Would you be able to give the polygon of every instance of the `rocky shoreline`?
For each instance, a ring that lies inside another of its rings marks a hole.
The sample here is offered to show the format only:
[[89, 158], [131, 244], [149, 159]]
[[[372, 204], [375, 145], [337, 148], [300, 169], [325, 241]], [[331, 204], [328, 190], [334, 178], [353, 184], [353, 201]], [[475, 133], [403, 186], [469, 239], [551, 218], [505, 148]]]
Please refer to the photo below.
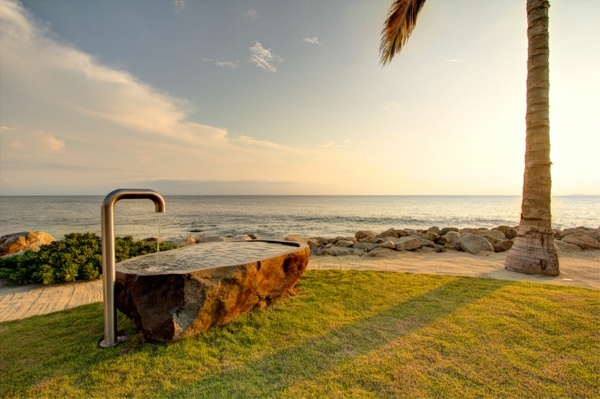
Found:
[[[423, 253], [439, 253], [449, 251], [460, 251], [473, 254], [484, 252], [505, 252], [511, 248], [517, 233], [517, 227], [503, 226], [492, 228], [460, 228], [448, 227], [440, 228], [435, 226], [428, 229], [401, 229], [391, 228], [381, 232], [362, 230], [356, 232], [354, 236], [339, 236], [334, 238], [314, 237], [303, 237], [296, 235], [288, 235], [283, 240], [306, 243], [311, 247], [311, 256], [341, 256], [350, 255], [375, 257], [387, 255], [392, 251], [407, 251]], [[565, 229], [555, 229], [555, 244], [560, 252], [575, 252], [587, 250], [600, 250], [600, 228], [577, 227]], [[0, 256], [31, 249], [36, 250], [41, 246], [56, 239], [43, 232], [24, 232], [0, 237]], [[239, 237], [227, 238], [215, 236], [189, 236], [173, 242], [179, 245], [191, 245], [205, 242], [258, 239], [255, 235], [250, 234]], [[147, 241], [155, 241], [155, 238], [148, 238]]]
[[[452, 227], [439, 228], [434, 226], [428, 229], [399, 229], [391, 228], [382, 232], [363, 230], [357, 231], [354, 236], [339, 236], [334, 238], [314, 237], [303, 237], [296, 235], [287, 235], [284, 240], [306, 243], [311, 247], [311, 256], [343, 256], [350, 255], [374, 257], [387, 254], [391, 251], [408, 251], [426, 253], [437, 253], [449, 251], [459, 251], [474, 254], [486, 251], [493, 252], [504, 252], [509, 250], [512, 246], [517, 233], [517, 227], [499, 226], [491, 229], [487, 228], [466, 228], [460, 229]], [[575, 252], [585, 250], [600, 250], [600, 228], [577, 227], [562, 230], [555, 229], [555, 242], [559, 252]], [[186, 245], [212, 241], [222, 241], [229, 239], [213, 236], [202, 236], [194, 237], [190, 236], [186, 240]], [[249, 234], [235, 239], [257, 239], [255, 235]]]
[[[512, 246], [517, 233], [517, 229], [509, 226], [500, 226], [492, 229], [484, 228], [470, 228], [460, 229], [451, 227], [439, 228], [434, 226], [426, 230], [400, 229], [391, 228], [383, 232], [358, 230], [354, 236], [329, 238], [317, 237], [307, 238], [296, 236], [286, 236], [286, 240], [305, 242], [311, 247], [311, 254], [318, 256], [328, 255], [333, 256], [353, 255], [362, 256], [373, 256], [384, 255], [390, 251], [408, 251], [430, 253], [436, 253], [450, 251], [460, 251], [475, 254], [485, 251], [494, 252], [503, 252], [509, 250]], [[600, 250], [600, 229], [580, 227], [561, 230], [555, 230], [555, 242], [559, 252], [573, 252], [585, 250]]]

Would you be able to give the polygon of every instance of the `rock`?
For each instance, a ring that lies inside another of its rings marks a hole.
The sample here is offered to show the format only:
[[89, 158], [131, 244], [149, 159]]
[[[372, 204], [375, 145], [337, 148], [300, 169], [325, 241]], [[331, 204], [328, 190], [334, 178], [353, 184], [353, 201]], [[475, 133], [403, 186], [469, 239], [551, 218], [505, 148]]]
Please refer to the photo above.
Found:
[[388, 257], [393, 256], [396, 252], [394, 251], [395, 247], [393, 248], [387, 248], [383, 247], [379, 247], [374, 249], [367, 253], [366, 256], [373, 257]]
[[434, 248], [438, 247], [434, 242], [428, 239], [420, 237], [414, 237], [418, 239], [421, 247], [427, 247]]
[[428, 241], [433, 241], [437, 240], [440, 236], [439, 234], [433, 232], [429, 232], [429, 230], [425, 235], [425, 239], [430, 240]]
[[575, 245], [584, 250], [587, 249], [600, 250], [600, 242], [589, 236], [583, 233], [574, 233], [563, 237], [562, 240], [564, 242]]
[[572, 244], [559, 240], [555, 240], [555, 244], [559, 252], [565, 253], [572, 252], [578, 252], [582, 251], [582, 249], [576, 245]]
[[492, 245], [495, 252], [503, 252], [507, 251], [511, 248], [513, 244], [513, 240], [500, 240], [502, 241], [498, 241], [493, 244]]
[[361, 241], [361, 242], [366, 243], [375, 243], [377, 244], [383, 242], [384, 240], [383, 238], [376, 236], [372, 237], [368, 237], [362, 240]]
[[483, 237], [472, 234], [467, 234], [459, 239], [457, 242], [458, 245], [464, 252], [468, 252], [473, 254], [477, 254], [483, 251], [488, 251], [495, 252], [493, 247], [488, 240]]
[[328, 242], [329, 241], [325, 238], [321, 237], [312, 237], [308, 239], [309, 246], [310, 245], [321, 246], [327, 244]]
[[289, 235], [284, 238], [284, 241], [289, 241], [302, 243], [307, 244], [309, 243], [309, 239], [300, 236], [294, 235]]
[[569, 228], [562, 231], [559, 236], [554, 236], [561, 239], [566, 236], [569, 235], [576, 233], [585, 233], [587, 229], [583, 227], [579, 227], [575, 228]]
[[372, 231], [360, 230], [362, 231], [357, 231], [355, 234], [355, 238], [357, 241], [361, 241], [369, 237], [374, 237], [379, 233]]
[[367, 252], [371, 251], [373, 249], [378, 247], [379, 245], [376, 243], [368, 243], [363, 241], [363, 242], [354, 243], [353, 246], [353, 248], [359, 249], [364, 251]]
[[350, 237], [338, 236], [336, 237], [328, 240], [328, 242], [334, 244], [341, 240], [346, 241], [355, 242], [355, 241], [354, 237]]
[[451, 243], [461, 238], [461, 234], [458, 232], [454, 231], [450, 231], [445, 234], [439, 237], [435, 242], [441, 245]]
[[507, 239], [503, 232], [502, 232], [498, 230], [489, 230], [485, 229], [487, 230], [478, 230], [473, 232], [473, 234], [486, 238], [492, 245], [497, 242], [502, 241]]
[[235, 240], [245, 240], [243, 241], [255, 240], [256, 238], [257, 237], [252, 234], [250, 235], [243, 235], [234, 239]]
[[434, 227], [430, 227], [426, 232], [426, 234], [430, 234], [430, 233], [438, 235], [441, 235], [441, 230], [436, 226], [432, 226]]
[[324, 254], [335, 256], [356, 255], [361, 255], [365, 253], [361, 250], [348, 247], [333, 246], [324, 250]]
[[517, 230], [509, 226], [503, 225], [502, 225], [492, 229], [495, 230], [500, 231], [505, 235], [506, 239], [512, 239], [516, 238], [517, 234]]
[[396, 245], [393, 241], [389, 240], [379, 244], [378, 247], [382, 248], [391, 249], [396, 249]]
[[340, 247], [352, 247], [354, 243], [354, 241], [346, 240], [347, 239], [342, 239], [335, 242], [335, 246]]
[[[115, 288], [115, 302], [118, 309], [133, 320], [148, 341], [165, 342], [197, 335], [211, 327], [223, 325], [256, 308], [264, 307], [279, 297], [293, 294], [295, 285], [308, 264], [310, 249], [306, 244], [254, 240], [235, 242], [216, 242], [185, 247], [161, 253], [161, 264], [155, 266], [157, 257], [153, 254], [130, 259], [117, 264]], [[229, 266], [217, 266], [229, 262]], [[254, 256], [262, 253], [262, 258]]]
[[458, 228], [450, 227], [445, 227], [440, 230], [439, 235], [442, 236], [446, 235], [447, 233], [452, 231], [453, 232], [459, 232], [459, 230]]
[[27, 232], [23, 232], [11, 234], [0, 237], [0, 256], [8, 255], [29, 250], [38, 251], [41, 246], [49, 244], [57, 240], [54, 237], [47, 233], [42, 231], [29, 231]]
[[395, 238], [399, 238], [398, 232], [396, 229], [392, 228], [389, 229], [379, 234], [378, 233], [378, 237], [385, 239], [389, 237]]
[[408, 233], [409, 231], [409, 236], [415, 237], [423, 239], [427, 239], [427, 236], [425, 232], [422, 232], [418, 230], [407, 230]]
[[587, 229], [585, 233], [587, 235], [591, 237], [600, 242], [600, 229]]
[[184, 240], [185, 245], [191, 245], [196, 244], [198, 243], [197, 239], [191, 236], [189, 236]]
[[415, 250], [421, 248], [421, 244], [418, 238], [410, 236], [406, 237], [402, 237], [394, 241], [396, 245], [396, 249], [401, 251], [404, 250], [410, 251], [411, 250]]

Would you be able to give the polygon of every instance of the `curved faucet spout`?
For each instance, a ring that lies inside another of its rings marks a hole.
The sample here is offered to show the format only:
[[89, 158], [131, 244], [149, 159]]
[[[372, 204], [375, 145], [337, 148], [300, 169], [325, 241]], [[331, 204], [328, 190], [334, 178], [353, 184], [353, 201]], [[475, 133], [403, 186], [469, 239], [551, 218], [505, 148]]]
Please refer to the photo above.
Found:
[[166, 204], [164, 198], [154, 190], [146, 189], [117, 189], [108, 194], [104, 199], [101, 210], [102, 252], [103, 289], [104, 303], [104, 340], [98, 345], [102, 348], [112, 347], [125, 339], [117, 336], [117, 329], [116, 310], [114, 296], [116, 275], [115, 262], [114, 209], [115, 203], [122, 199], [149, 199], [153, 201], [155, 205], [155, 211], [163, 214], [166, 210]]
[[149, 199], [153, 201], [155, 205], [155, 212], [160, 213], [166, 212], [166, 204], [164, 198], [154, 190], [146, 189], [117, 189], [108, 194], [103, 201], [103, 207], [113, 207], [116, 202], [122, 199]]

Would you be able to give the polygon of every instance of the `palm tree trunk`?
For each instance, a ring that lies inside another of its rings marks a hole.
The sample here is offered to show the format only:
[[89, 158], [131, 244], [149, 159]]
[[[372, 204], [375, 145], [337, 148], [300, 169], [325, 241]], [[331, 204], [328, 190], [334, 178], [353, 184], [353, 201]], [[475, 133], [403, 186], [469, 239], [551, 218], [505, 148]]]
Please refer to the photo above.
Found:
[[549, 124], [549, 43], [548, 16], [549, 0], [527, 0], [528, 40], [528, 56], [525, 165], [521, 218], [518, 233], [513, 246], [507, 256], [505, 265], [508, 270], [529, 274], [540, 274], [554, 276], [559, 275], [559, 265], [551, 222], [551, 174]]

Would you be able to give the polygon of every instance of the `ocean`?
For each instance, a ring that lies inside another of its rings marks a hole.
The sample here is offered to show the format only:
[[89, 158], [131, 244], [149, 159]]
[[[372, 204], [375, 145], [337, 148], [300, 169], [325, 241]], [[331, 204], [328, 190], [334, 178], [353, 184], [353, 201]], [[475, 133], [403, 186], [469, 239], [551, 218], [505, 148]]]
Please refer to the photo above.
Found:
[[[155, 213], [151, 200], [120, 200], [115, 206], [115, 233], [119, 236], [131, 235], [137, 239], [159, 236], [166, 240], [198, 235], [228, 237], [251, 234], [264, 239], [281, 239], [287, 235], [294, 234], [306, 237], [329, 237], [353, 235], [358, 230], [384, 231], [389, 228], [470, 227], [495, 227], [501, 225], [517, 226], [519, 221], [521, 201], [520, 196], [164, 196], [168, 210], [163, 214]], [[91, 232], [100, 234], [100, 215], [103, 196], [0, 196], [0, 236], [21, 231], [42, 230], [59, 239], [70, 232]], [[582, 226], [596, 228], [600, 227], [600, 196], [557, 196], [552, 199], [553, 228], [565, 228]]]

